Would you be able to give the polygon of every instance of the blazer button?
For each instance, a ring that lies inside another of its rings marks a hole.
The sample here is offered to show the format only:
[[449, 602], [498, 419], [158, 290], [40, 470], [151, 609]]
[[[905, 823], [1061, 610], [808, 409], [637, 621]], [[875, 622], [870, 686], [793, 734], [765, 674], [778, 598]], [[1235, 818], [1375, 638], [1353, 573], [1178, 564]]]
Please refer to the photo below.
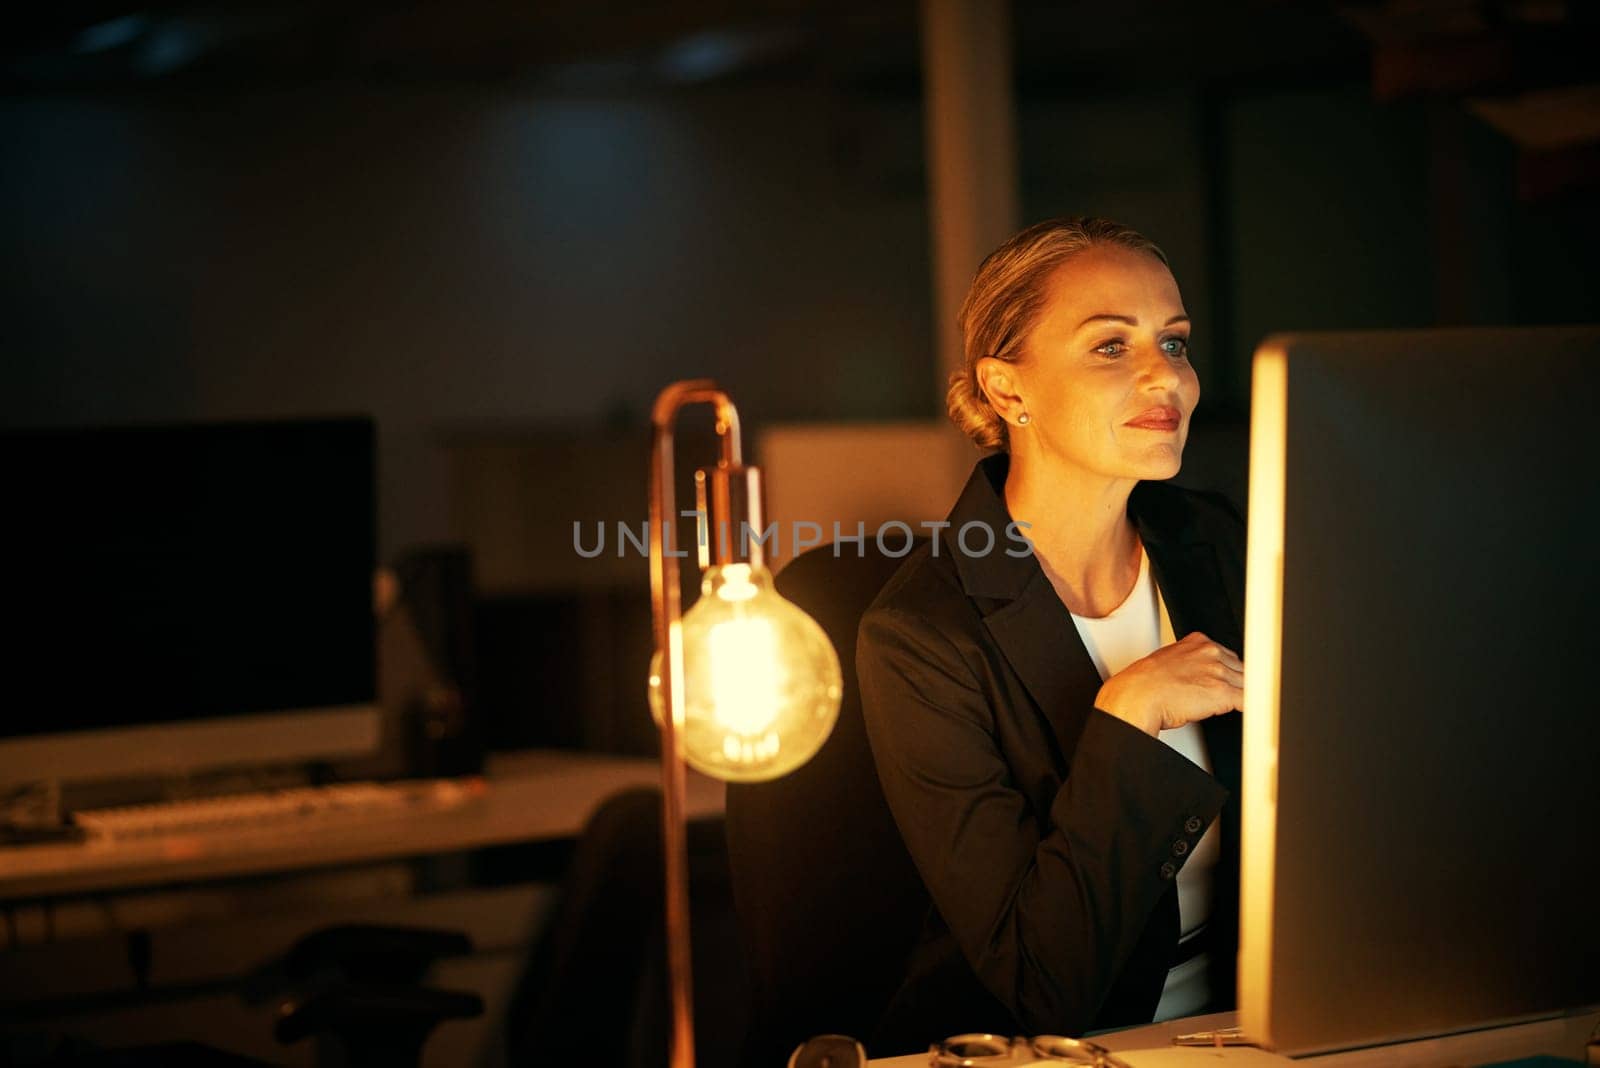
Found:
[[1176, 867], [1170, 860], [1163, 863], [1160, 869], [1160, 875], [1163, 880], [1172, 880], [1176, 872]]
[[1174, 842], [1172, 851], [1175, 856], [1182, 857], [1189, 851], [1189, 843], [1183, 839], [1179, 839]]
[[1186, 832], [1193, 834], [1199, 832], [1202, 826], [1202, 821], [1197, 817], [1191, 816], [1186, 821], [1184, 825]]

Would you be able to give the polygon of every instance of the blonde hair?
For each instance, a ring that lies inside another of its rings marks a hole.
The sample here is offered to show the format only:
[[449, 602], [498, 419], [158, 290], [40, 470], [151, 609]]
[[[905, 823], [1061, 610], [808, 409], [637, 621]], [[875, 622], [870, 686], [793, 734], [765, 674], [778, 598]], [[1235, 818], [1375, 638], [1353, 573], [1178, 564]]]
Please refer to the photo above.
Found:
[[1014, 363], [1022, 356], [1022, 345], [1044, 309], [1049, 277], [1070, 257], [1097, 244], [1111, 244], [1151, 254], [1166, 264], [1168, 260], [1160, 248], [1132, 228], [1105, 219], [1089, 217], [1061, 217], [1037, 223], [1012, 236], [981, 263], [961, 307], [958, 320], [965, 348], [961, 369], [952, 374], [947, 394], [947, 411], [952, 421], [980, 447], [1008, 449], [1008, 427], [981, 388], [976, 372], [978, 361], [986, 355]]

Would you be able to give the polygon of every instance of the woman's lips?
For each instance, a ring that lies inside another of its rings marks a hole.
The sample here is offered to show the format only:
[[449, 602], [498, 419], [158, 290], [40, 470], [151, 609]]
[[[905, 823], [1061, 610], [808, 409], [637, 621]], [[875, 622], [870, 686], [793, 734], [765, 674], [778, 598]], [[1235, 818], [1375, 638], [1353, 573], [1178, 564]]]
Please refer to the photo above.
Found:
[[1145, 410], [1124, 425], [1132, 427], [1168, 431], [1176, 430], [1180, 423], [1181, 417], [1177, 409], [1169, 407], [1156, 407]]

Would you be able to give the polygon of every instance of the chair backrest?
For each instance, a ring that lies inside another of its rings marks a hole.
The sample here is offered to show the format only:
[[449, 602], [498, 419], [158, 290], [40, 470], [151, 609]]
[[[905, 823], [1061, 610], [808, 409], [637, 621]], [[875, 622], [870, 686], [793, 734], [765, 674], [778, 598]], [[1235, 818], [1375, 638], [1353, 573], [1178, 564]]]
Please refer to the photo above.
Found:
[[[667, 1064], [671, 1022], [666, 965], [661, 791], [653, 787], [628, 789], [611, 796], [593, 813], [576, 843], [570, 865], [506, 1008], [507, 1063], [520, 1068], [553, 1064], [594, 1064], [617, 1068], [658, 1068]], [[738, 933], [735, 928], [724, 832], [719, 821], [691, 821], [686, 827], [695, 987], [696, 1062], [704, 1068], [730, 1068], [742, 1054], [748, 996]]]
[[838, 723], [814, 759], [784, 778], [761, 784], [730, 784], [727, 791], [727, 833], [735, 904], [752, 980], [751, 1027], [745, 1064], [781, 1064], [802, 1040], [821, 1033], [869, 1036], [904, 976], [906, 962], [920, 932], [929, 901], [883, 796], [865, 731], [855, 668], [856, 632], [861, 617], [902, 560], [882, 554], [870, 538], [859, 554], [854, 545], [817, 547], [793, 560], [776, 578], [777, 591], [817, 619], [838, 651], [844, 684]]

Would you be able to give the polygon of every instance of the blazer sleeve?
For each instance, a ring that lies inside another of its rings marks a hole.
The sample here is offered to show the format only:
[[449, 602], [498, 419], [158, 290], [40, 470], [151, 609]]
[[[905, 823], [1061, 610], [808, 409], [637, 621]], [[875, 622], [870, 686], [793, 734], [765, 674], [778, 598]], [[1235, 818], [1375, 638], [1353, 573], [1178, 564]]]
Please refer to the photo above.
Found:
[[858, 672], [869, 739], [887, 801], [930, 895], [979, 979], [1031, 1033], [1081, 1034], [1088, 1029], [1138, 942], [1158, 902], [1227, 796], [1225, 787], [1169, 746], [1103, 711], [1091, 709], [1064, 780], [1046, 814], [1037, 814], [1017, 784], [996, 742], [995, 715], [974, 671], [947, 637], [916, 616], [882, 606], [868, 613], [859, 630]]

